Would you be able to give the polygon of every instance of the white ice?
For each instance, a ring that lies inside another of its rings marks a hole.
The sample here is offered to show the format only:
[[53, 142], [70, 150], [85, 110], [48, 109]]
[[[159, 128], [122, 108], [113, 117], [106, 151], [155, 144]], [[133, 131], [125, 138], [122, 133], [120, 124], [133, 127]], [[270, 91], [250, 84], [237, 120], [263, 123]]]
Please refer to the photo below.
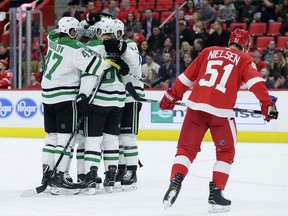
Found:
[[[110, 194], [101, 189], [95, 196], [76, 195], [72, 196], [54, 196], [42, 193], [33, 197], [24, 198], [20, 196], [23, 191], [40, 185], [42, 175], [41, 170], [41, 151], [43, 144], [43, 139], [28, 139], [0, 138], [0, 216], [106, 216], [196, 216], [215, 215], [207, 212], [208, 186], [211, 176], [211, 171], [215, 160], [214, 147], [212, 143], [203, 143], [202, 148], [183, 183], [181, 191], [174, 205], [165, 211], [163, 210], [162, 199], [169, 185], [170, 171], [176, 149], [176, 142], [158, 141], [138, 141], [140, 153], [140, 159], [144, 166], [138, 170], [138, 190], [127, 192], [117, 190]], [[232, 200], [231, 212], [221, 214], [227, 216], [288, 216], [288, 210], [287, 198], [288, 190], [288, 144], [243, 143], [237, 143], [237, 151], [230, 178], [224, 193], [225, 197]], [[72, 162], [71, 174], [76, 180], [76, 162]], [[101, 164], [100, 175], [103, 179], [103, 169]]]

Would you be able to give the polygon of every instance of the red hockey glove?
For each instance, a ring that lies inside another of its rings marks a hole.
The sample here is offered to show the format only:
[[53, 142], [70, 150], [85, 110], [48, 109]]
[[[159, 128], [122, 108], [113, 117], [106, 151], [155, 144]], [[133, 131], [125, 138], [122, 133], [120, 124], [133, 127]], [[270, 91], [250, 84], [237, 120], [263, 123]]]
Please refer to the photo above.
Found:
[[182, 100], [182, 97], [176, 96], [176, 95], [172, 93], [172, 89], [170, 88], [169, 88], [164, 95], [160, 103], [160, 109], [163, 110], [172, 110], [174, 108], [175, 104], [176, 101], [181, 100]]
[[277, 100], [277, 98], [273, 96], [270, 96], [271, 100], [271, 102], [269, 103], [262, 103], [261, 106], [261, 111], [263, 116], [264, 114], [264, 120], [268, 122], [273, 119], [277, 119], [278, 117], [278, 112], [275, 104]]

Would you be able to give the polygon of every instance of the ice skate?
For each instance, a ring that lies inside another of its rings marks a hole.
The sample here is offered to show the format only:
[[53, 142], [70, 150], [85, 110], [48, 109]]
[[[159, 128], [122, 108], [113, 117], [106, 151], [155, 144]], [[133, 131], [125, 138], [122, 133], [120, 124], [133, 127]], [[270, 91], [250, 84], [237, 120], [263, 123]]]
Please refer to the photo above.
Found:
[[67, 181], [72, 182], [73, 182], [73, 180], [69, 173], [69, 171], [65, 171], [64, 173], [64, 177]]
[[50, 184], [51, 180], [52, 170], [50, 170], [50, 166], [46, 164], [43, 164], [43, 178], [42, 176], [41, 184], [45, 185], [46, 184], [47, 184], [47, 188], [45, 189], [44, 193], [50, 193], [52, 188], [51, 188]]
[[117, 171], [116, 178], [116, 182], [121, 182], [126, 172], [126, 169], [118, 169]]
[[116, 174], [117, 166], [113, 165], [112, 165], [108, 166], [108, 168], [109, 170], [105, 172], [105, 178], [103, 184], [104, 187], [106, 191], [107, 192], [111, 193], [113, 190], [115, 183], [116, 178]]
[[209, 210], [207, 210], [211, 213], [217, 213], [226, 212], [230, 211], [231, 201], [224, 198], [221, 190], [216, 188], [215, 186], [216, 186], [215, 182], [211, 182], [209, 183], [210, 191], [208, 202], [209, 204]]
[[85, 174], [77, 174], [77, 183], [80, 183], [85, 180]]
[[122, 190], [125, 191], [129, 190], [133, 190], [137, 189], [137, 179], [136, 170], [127, 170], [126, 174], [124, 175], [122, 180], [121, 182]]
[[[92, 166], [90, 169], [90, 173], [89, 171], [85, 176], [85, 179], [79, 183], [79, 187], [80, 191], [81, 194], [90, 195], [94, 195], [96, 194], [96, 190], [100, 188], [98, 187], [97, 189], [97, 174], [98, 168], [96, 166]], [[83, 177], [82, 175], [81, 177]]]
[[184, 178], [182, 174], [178, 173], [177, 173], [175, 177], [175, 178], [172, 179], [168, 190], [165, 195], [163, 201], [164, 206], [164, 210], [165, 210], [169, 207], [173, 205], [174, 201], [175, 202], [180, 191], [182, 182]]
[[52, 189], [51, 190], [51, 194], [54, 195], [72, 195], [77, 194], [79, 193], [79, 189], [78, 189], [77, 185], [72, 182], [67, 181], [64, 176], [64, 173], [62, 172], [58, 172], [60, 173], [55, 173], [52, 179], [51, 184]]

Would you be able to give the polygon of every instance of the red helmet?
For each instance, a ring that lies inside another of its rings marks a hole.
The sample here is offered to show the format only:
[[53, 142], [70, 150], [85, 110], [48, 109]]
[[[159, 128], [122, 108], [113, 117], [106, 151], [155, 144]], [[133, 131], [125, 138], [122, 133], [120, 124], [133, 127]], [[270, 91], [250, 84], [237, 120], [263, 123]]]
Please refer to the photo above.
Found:
[[250, 42], [251, 38], [249, 34], [249, 32], [239, 28], [237, 28], [230, 34], [229, 45], [233, 44], [237, 44], [238, 46], [242, 48], [242, 52], [246, 53], [247, 52], [249, 51], [250, 47]]

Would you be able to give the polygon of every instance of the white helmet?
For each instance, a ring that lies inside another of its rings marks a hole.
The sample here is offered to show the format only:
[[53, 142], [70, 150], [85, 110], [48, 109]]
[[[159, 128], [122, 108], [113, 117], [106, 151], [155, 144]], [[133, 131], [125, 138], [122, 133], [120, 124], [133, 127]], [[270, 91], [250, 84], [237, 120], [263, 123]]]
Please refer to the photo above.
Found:
[[[104, 34], [108, 34], [112, 33], [113, 35], [113, 28], [115, 23], [114, 20], [110, 19], [111, 18], [102, 17], [100, 21], [95, 23], [94, 27], [95, 29], [96, 35], [98, 38], [102, 36]], [[99, 32], [97, 31], [100, 30]]]
[[79, 27], [77, 30], [78, 36], [79, 38], [83, 36], [86, 37], [91, 38], [89, 39], [93, 39], [95, 35], [95, 30], [94, 26], [90, 26], [86, 29], [80, 26]]
[[74, 38], [77, 36], [72, 37], [69, 32], [71, 28], [72, 29], [75, 29], [77, 32], [77, 30], [79, 26], [79, 22], [76, 18], [72, 17], [62, 17], [58, 22], [58, 28], [61, 33], [63, 33], [67, 34], [72, 38]]
[[[114, 30], [114, 32], [113, 32], [117, 40], [118, 38], [118, 40], [121, 39], [124, 34], [124, 24], [121, 20], [117, 19], [115, 19]], [[120, 36], [118, 36], [118, 32], [120, 31]]]

